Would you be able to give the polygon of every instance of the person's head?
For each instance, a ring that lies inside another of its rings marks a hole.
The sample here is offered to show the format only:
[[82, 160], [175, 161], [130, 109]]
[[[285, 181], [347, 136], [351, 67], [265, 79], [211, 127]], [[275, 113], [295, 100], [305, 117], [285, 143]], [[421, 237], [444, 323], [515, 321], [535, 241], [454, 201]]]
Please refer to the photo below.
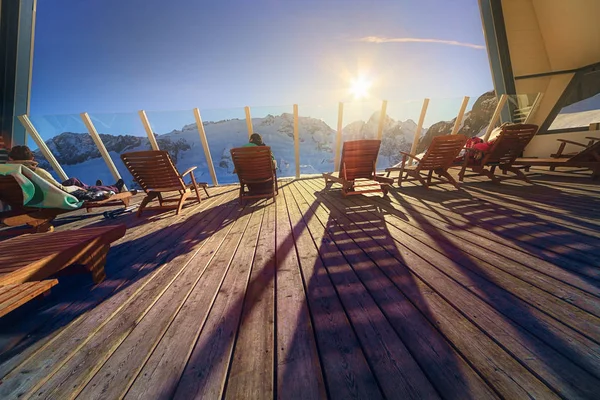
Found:
[[255, 145], [260, 146], [264, 145], [264, 143], [260, 134], [256, 133], [252, 133], [251, 137], [250, 135], [249, 141], [250, 143], [254, 143]]
[[17, 161], [30, 161], [34, 159], [33, 153], [28, 146], [22, 145], [18, 145], [12, 147], [8, 155], [10, 160]]

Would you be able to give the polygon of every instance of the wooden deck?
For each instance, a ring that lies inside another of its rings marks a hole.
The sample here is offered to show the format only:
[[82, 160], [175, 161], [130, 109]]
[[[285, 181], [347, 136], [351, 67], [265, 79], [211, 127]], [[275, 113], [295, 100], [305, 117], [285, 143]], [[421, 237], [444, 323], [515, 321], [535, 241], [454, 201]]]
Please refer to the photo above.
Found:
[[[600, 389], [600, 185], [583, 176], [533, 173], [534, 185], [509, 181], [497, 186], [471, 177], [458, 192], [448, 184], [427, 189], [412, 185], [392, 190], [386, 199], [379, 194], [341, 198], [339, 184], [325, 192], [322, 178], [283, 182], [276, 202], [263, 200], [240, 207], [235, 186], [209, 189], [212, 197], [176, 216], [171, 212], [144, 216], [126, 215], [114, 221], [128, 224], [128, 233], [110, 249], [106, 281], [94, 287], [89, 276], [64, 276], [49, 296], [0, 318], [0, 398], [132, 398], [365, 399], [599, 398]], [[68, 214], [57, 230], [111, 223], [97, 215]]]

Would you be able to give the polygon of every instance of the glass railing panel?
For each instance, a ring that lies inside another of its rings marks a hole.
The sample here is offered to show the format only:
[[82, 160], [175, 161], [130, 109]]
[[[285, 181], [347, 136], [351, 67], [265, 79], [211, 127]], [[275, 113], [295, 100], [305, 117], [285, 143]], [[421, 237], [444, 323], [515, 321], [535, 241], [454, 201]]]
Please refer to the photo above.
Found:
[[[427, 149], [434, 137], [442, 135], [447, 135], [451, 133], [460, 110], [463, 101], [463, 97], [456, 97], [452, 98], [431, 98], [429, 102], [424, 120], [422, 132], [416, 150], [417, 155], [422, 153]], [[406, 112], [411, 114], [416, 115], [416, 119], [411, 117], [412, 122], [417, 123], [419, 118], [423, 100], [413, 102], [409, 102], [406, 108]], [[463, 121], [459, 129], [459, 133], [462, 131], [469, 135], [470, 129], [468, 123], [471, 114], [470, 105], [477, 101], [474, 99], [470, 99], [463, 117]]]
[[301, 175], [308, 175], [334, 171], [334, 162], [337, 130], [338, 110], [338, 105], [334, 103], [330, 105], [298, 105], [299, 123], [299, 135], [300, 171]]
[[[422, 99], [421, 101], [388, 102], [387, 107], [386, 119], [383, 127], [382, 136], [382, 141], [377, 164], [377, 169], [381, 170], [401, 162], [402, 158], [401, 151], [409, 153], [414, 139], [423, 103]], [[426, 130], [422, 129], [417, 140], [421, 139], [421, 134]]]
[[231, 159], [230, 149], [241, 146], [248, 142], [248, 133], [245, 116], [244, 108], [234, 108], [230, 109], [224, 109], [200, 110], [214, 167], [219, 184], [236, 183], [238, 182], [237, 176], [233, 173], [234, 169], [233, 163]]
[[146, 111], [146, 115], [155, 134], [159, 148], [168, 151], [179, 172], [182, 173], [193, 166], [197, 167], [194, 174], [197, 181], [212, 184], [211, 178], [208, 165], [193, 112], [193, 110], [164, 111]]
[[293, 128], [293, 105], [287, 106], [271, 106], [251, 107], [251, 112], [253, 132], [260, 134], [265, 144], [271, 148], [274, 160], [277, 162], [277, 177], [295, 177], [295, 171], [294, 133]]
[[512, 116], [512, 121], [515, 123], [523, 123], [526, 121], [533, 109], [533, 107], [538, 96], [537, 92], [536, 94], [527, 94], [509, 95], [506, 103], [503, 109], [503, 112], [508, 113]]
[[132, 151], [140, 151], [152, 149], [147, 135], [137, 111], [131, 113], [89, 113], [91, 119], [116, 167], [128, 188], [139, 188], [122, 162], [120, 156], [121, 154]]
[[379, 120], [382, 105], [382, 101], [367, 101], [363, 102], [350, 102], [344, 103], [343, 125], [342, 136], [342, 142], [347, 141], [365, 139], [376, 139]]
[[[34, 115], [29, 117], [33, 125], [69, 178], [76, 178], [88, 185], [94, 185], [98, 179], [107, 184], [115, 183], [114, 179], [79, 114], [61, 115], [39, 116]], [[62, 181], [33, 140], [29, 139], [28, 141], [41, 168], [50, 172], [58, 181]]]

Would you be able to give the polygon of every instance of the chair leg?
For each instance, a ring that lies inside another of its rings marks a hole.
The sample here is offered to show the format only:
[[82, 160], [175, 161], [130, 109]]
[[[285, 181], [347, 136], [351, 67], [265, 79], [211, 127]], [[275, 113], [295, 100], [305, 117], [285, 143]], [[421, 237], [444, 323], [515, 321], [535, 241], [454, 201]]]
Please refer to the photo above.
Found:
[[524, 173], [518, 168], [517, 168], [509, 166], [504, 169], [505, 171], [509, 171], [515, 174], [517, 178], [522, 180], [528, 183], [532, 183]]
[[433, 170], [429, 170], [427, 177], [427, 184], [430, 185], [431, 185], [431, 181], [433, 172]]
[[190, 175], [193, 187], [196, 194], [196, 197], [198, 201], [198, 203], [201, 203], [201, 197], [198, 189], [198, 185], [195, 179], [193, 172], [191, 172]]
[[460, 187], [457, 181], [449, 174], [447, 170], [443, 170], [439, 172], [440, 176], [441, 176], [447, 179], [449, 183], [451, 183], [456, 189], [460, 189]]
[[185, 202], [190, 195], [191, 193], [187, 191], [185, 191], [185, 192], [181, 194], [181, 197], [178, 203], [176, 211], [176, 215], [179, 215]]
[[137, 214], [138, 218], [139, 217], [141, 216], [143, 211], [145, 208], [151, 201], [160, 196], [160, 194], [155, 192], [150, 192], [152, 193], [148, 193], [142, 201], [140, 205]]

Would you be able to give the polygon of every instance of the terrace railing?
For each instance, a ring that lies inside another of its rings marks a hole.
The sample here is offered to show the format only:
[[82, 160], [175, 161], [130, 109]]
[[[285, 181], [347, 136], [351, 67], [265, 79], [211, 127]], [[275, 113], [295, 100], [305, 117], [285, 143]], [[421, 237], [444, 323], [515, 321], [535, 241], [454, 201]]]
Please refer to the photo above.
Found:
[[421, 152], [434, 135], [464, 133], [470, 136], [480, 135], [487, 139], [495, 126], [500, 124], [503, 115], [509, 115], [517, 122], [527, 122], [534, 112], [540, 95], [503, 95], [498, 99], [491, 95], [480, 97], [478, 101], [470, 97], [398, 102], [379, 101], [338, 103], [325, 106], [297, 105], [204, 110], [148, 111], [142, 110], [136, 113], [84, 113], [77, 115], [28, 116], [24, 115], [17, 117], [33, 140], [31, 146], [36, 152], [36, 159], [60, 180], [76, 177], [85, 182], [95, 182], [98, 178], [108, 183], [123, 177], [127, 185], [134, 187], [135, 183], [120, 160], [120, 154], [128, 151], [156, 149], [168, 150], [180, 171], [197, 165], [197, 179], [217, 185], [237, 182], [228, 150], [246, 143], [250, 134], [256, 132], [261, 134], [265, 143], [271, 147], [277, 161], [279, 177], [296, 177], [338, 170], [342, 142], [349, 140], [378, 138], [383, 141], [376, 167], [383, 169], [400, 161], [400, 151]]

